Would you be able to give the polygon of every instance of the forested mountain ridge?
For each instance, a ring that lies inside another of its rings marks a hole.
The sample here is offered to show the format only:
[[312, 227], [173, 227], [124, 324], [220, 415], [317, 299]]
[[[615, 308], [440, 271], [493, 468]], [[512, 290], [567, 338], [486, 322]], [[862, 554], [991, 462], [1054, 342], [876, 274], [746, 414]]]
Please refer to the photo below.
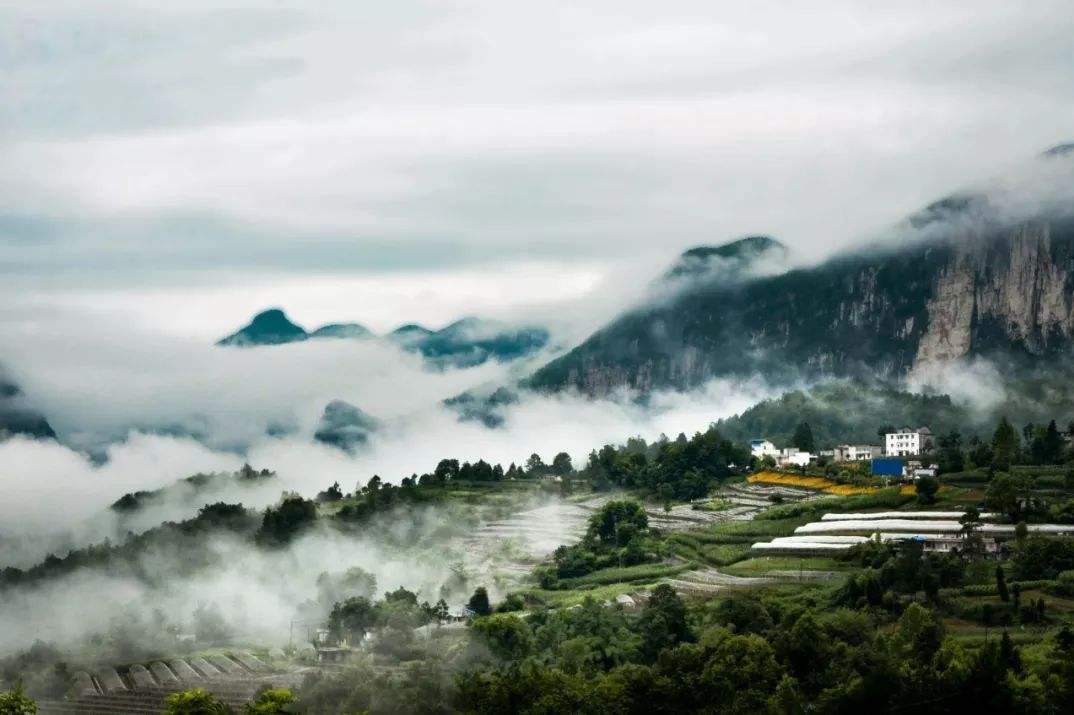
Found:
[[[699, 272], [682, 268], [694, 265], [699, 254], [723, 256], [722, 270], [684, 282], [666, 298], [648, 303], [620, 317], [567, 354], [539, 369], [527, 382], [528, 387], [545, 390], [572, 388], [599, 398], [624, 387], [642, 393], [661, 388], [690, 389], [716, 376], [761, 374], [771, 378], [831, 376], [902, 377], [959, 358], [996, 355], [1036, 364], [1070, 350], [1074, 336], [1074, 221], [1070, 205], [1029, 210], [1015, 216], [984, 193], [946, 198], [907, 220], [898, 230], [907, 241], [845, 253], [814, 266], [770, 274], [771, 253], [757, 250], [757, 236], [715, 248], [691, 249], [665, 277], [664, 282]], [[1050, 161], [1071, 161], [1061, 153]], [[764, 238], [768, 250], [779, 243]], [[726, 256], [747, 258], [728, 262]]]

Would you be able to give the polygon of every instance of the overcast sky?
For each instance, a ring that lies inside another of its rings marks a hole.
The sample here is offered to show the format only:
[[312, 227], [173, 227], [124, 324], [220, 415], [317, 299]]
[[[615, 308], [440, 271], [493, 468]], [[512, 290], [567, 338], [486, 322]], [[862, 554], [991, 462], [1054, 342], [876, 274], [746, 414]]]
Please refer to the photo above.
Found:
[[950, 190], [995, 174], [1051, 145], [1074, 138], [1074, 14], [1069, 1], [849, 2], [542, 2], [394, 0], [386, 3], [281, 0], [274, 2], [0, 0], [0, 281], [27, 301], [129, 309], [146, 320], [162, 313], [189, 334], [215, 335], [266, 304], [282, 304], [305, 323], [353, 318], [383, 329], [410, 319], [441, 323], [461, 315], [536, 310], [637, 284], [688, 246], [723, 241], [745, 233], [769, 233], [811, 260], [853, 243]]

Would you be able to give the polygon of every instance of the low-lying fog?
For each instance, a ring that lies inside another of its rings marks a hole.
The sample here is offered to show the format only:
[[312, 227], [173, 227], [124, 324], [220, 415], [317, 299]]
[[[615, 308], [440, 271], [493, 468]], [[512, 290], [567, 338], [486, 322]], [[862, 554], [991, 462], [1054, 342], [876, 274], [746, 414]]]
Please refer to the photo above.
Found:
[[[463, 422], [440, 401], [475, 386], [508, 382], [528, 365], [491, 363], [464, 370], [432, 371], [417, 357], [382, 342], [318, 341], [255, 349], [217, 348], [206, 342], [132, 328], [106, 316], [66, 309], [51, 313], [47, 328], [27, 320], [2, 357], [26, 392], [59, 432], [60, 442], [13, 438], [0, 442], [0, 566], [29, 567], [49, 554], [149, 529], [163, 521], [191, 518], [203, 501], [239, 502], [256, 510], [276, 502], [285, 489], [310, 497], [337, 481], [348, 492], [378, 473], [387, 482], [432, 470], [441, 458], [519, 465], [534, 451], [548, 460], [564, 450], [581, 466], [592, 448], [638, 434], [649, 438], [699, 430], [716, 418], [736, 413], [772, 393], [763, 382], [717, 381], [693, 395], [658, 394], [644, 407], [628, 400], [593, 402], [569, 395], [529, 396], [510, 408], [502, 428], [490, 429], [477, 422]], [[458, 565], [440, 553], [398, 552], [380, 537], [384, 523], [359, 539], [321, 532], [307, 535], [284, 551], [267, 553], [227, 538], [212, 544], [226, 566], [177, 583], [168, 581], [169, 564], [146, 554], [143, 569], [169, 583], [167, 588], [151, 588], [141, 581], [85, 569], [68, 576], [8, 592], [0, 605], [0, 653], [26, 647], [36, 638], [73, 646], [119, 622], [153, 623], [159, 607], [169, 622], [185, 628], [199, 604], [214, 603], [229, 621], [258, 637], [279, 639], [300, 603], [315, 596], [319, 573], [360, 565], [377, 576], [379, 592], [405, 585], [433, 602]], [[244, 489], [232, 480], [192, 502], [180, 489], [123, 521], [107, 507], [126, 492], [162, 488], [195, 473], [235, 471], [245, 462], [277, 472], [277, 478]], [[344, 398], [382, 423], [367, 446], [350, 455], [311, 438], [326, 402]], [[431, 508], [420, 517], [428, 529], [442, 528], [454, 516]]]

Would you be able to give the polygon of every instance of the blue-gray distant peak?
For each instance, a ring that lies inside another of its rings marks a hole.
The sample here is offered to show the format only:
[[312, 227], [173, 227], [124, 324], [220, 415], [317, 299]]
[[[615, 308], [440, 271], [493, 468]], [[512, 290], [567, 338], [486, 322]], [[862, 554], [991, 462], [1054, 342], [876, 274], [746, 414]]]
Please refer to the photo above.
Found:
[[250, 323], [234, 333], [218, 341], [216, 345], [227, 346], [244, 346], [275, 345], [305, 340], [309, 337], [304, 329], [291, 321], [281, 309], [275, 308], [263, 311], [254, 316]]
[[715, 246], [698, 246], [685, 251], [668, 273], [668, 277], [694, 276], [717, 270], [740, 271], [750, 268], [753, 263], [763, 256], [768, 258], [783, 259], [787, 254], [787, 247], [777, 240], [766, 235], [753, 235]]
[[374, 333], [364, 326], [358, 323], [331, 323], [320, 327], [309, 334], [309, 338], [350, 339], [367, 339], [375, 337]]
[[1074, 142], [1067, 142], [1052, 147], [1042, 152], [1042, 156], [1047, 158], [1062, 157], [1068, 156], [1074, 154]]
[[342, 400], [333, 400], [327, 404], [314, 436], [317, 441], [333, 446], [347, 452], [352, 452], [367, 443], [372, 433], [378, 429], [379, 422], [356, 406]]

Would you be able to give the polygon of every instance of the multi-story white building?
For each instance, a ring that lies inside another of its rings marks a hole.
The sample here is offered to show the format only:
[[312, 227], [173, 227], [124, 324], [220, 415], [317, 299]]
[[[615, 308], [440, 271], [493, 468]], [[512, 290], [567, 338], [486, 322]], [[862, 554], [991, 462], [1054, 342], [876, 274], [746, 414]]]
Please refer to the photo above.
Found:
[[915, 456], [932, 451], [932, 434], [928, 427], [914, 429], [904, 427], [895, 432], [885, 434], [885, 454], [889, 456]]
[[776, 459], [780, 456], [780, 452], [771, 441], [764, 439], [754, 439], [750, 441], [751, 455], [759, 460], [766, 456]]

